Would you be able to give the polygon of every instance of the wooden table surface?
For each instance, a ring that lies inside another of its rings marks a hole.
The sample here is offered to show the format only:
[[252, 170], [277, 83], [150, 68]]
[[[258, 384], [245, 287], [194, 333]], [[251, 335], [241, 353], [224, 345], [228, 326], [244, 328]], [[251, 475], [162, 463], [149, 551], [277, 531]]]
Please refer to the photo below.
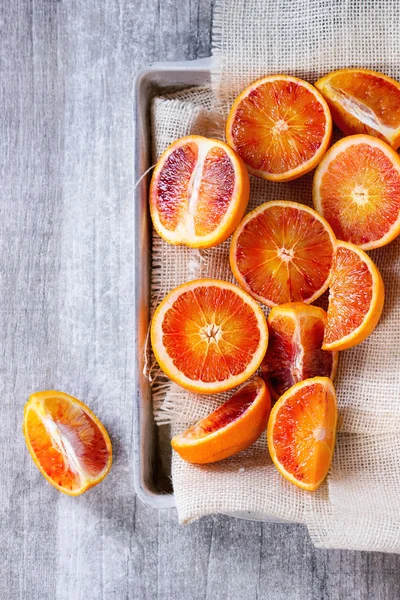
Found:
[[[213, 0], [0, 0], [0, 158], [1, 180], [0, 229], [1, 264], [0, 269], [1, 392], [0, 447], [1, 455], [0, 490], [0, 597], [5, 600], [92, 600], [107, 599], [170, 600], [391, 599], [400, 598], [400, 557], [373, 553], [314, 550], [304, 527], [262, 524], [215, 516], [185, 527], [179, 526], [174, 510], [155, 512], [135, 498], [132, 477], [133, 318], [132, 309], [132, 88], [136, 71], [154, 60], [186, 60], [209, 55]], [[59, 388], [86, 401], [100, 417], [112, 436], [115, 455], [113, 469], [103, 484], [80, 498], [64, 497], [44, 481], [29, 457], [21, 434], [23, 405], [33, 390]]]

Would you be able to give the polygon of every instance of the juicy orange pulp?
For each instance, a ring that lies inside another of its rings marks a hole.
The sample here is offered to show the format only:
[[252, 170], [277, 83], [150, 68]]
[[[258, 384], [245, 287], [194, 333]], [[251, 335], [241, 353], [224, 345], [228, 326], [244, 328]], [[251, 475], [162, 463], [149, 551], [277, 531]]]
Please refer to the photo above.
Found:
[[177, 288], [161, 303], [154, 316], [152, 326], [152, 346], [161, 368], [177, 383], [194, 391], [213, 392], [231, 388], [247, 379], [258, 367], [264, 354], [268, 341], [268, 332], [264, 316], [258, 305], [248, 296], [235, 286], [218, 280], [198, 280]]
[[150, 189], [150, 208], [154, 226], [160, 235], [169, 242], [175, 244], [183, 244], [194, 247], [208, 247], [222, 242], [230, 235], [244, 214], [249, 196], [249, 184], [248, 175], [242, 162], [230, 147], [222, 142], [198, 136], [188, 136], [173, 143], [165, 152], [158, 163], [154, 172]]
[[256, 377], [234, 393], [231, 398], [209, 415], [191, 427], [181, 435], [175, 436], [171, 442], [172, 446], [180, 455], [183, 459], [193, 463], [204, 464], [218, 461], [233, 455], [248, 447], [256, 441], [266, 426], [271, 407], [271, 402], [269, 392], [261, 378]]
[[337, 352], [331, 352], [320, 349], [323, 341], [326, 319], [326, 313], [322, 308], [302, 303], [289, 303], [272, 308], [268, 318], [269, 340], [267, 351], [262, 364], [263, 375], [274, 398], [278, 398], [296, 383], [317, 376], [325, 376], [333, 379], [336, 371], [338, 357]]
[[327, 101], [331, 111], [334, 122], [346, 135], [365, 133], [381, 138], [397, 150], [400, 144], [400, 83], [380, 73], [363, 69], [345, 69], [331, 73], [317, 81], [315, 85]]
[[227, 128], [227, 142], [238, 152], [252, 174], [272, 180], [286, 180], [297, 177], [312, 169], [318, 162], [329, 144], [331, 133], [331, 119], [328, 107], [319, 92], [309, 84], [297, 78], [277, 75], [257, 81], [244, 91], [235, 102], [228, 117]]
[[247, 215], [236, 231], [232, 239], [230, 258], [232, 270], [239, 283], [258, 300], [269, 306], [290, 302], [301, 301], [308, 303], [312, 302], [327, 289], [334, 249], [334, 236], [328, 224], [314, 211], [305, 206], [293, 202], [273, 201], [262, 205]]
[[339, 141], [325, 156], [315, 175], [313, 195], [315, 206], [329, 222], [338, 239], [351, 242], [365, 249], [369, 249], [386, 244], [394, 238], [400, 230], [400, 159], [397, 154], [381, 141], [369, 136], [352, 136]]
[[384, 301], [384, 291], [383, 282], [378, 270], [370, 258], [361, 250], [353, 245], [339, 242], [334, 260], [330, 290], [327, 326], [326, 324], [323, 347], [341, 350], [356, 345], [365, 339], [375, 328], [382, 312]]
[[92, 412], [80, 401], [66, 394], [56, 391], [33, 393], [25, 408], [24, 425], [25, 438], [34, 461], [48, 481], [60, 490], [70, 495], [78, 495], [99, 482], [105, 477], [111, 466], [112, 457], [111, 442], [105, 429]]
[[330, 380], [324, 377], [317, 377], [297, 384], [287, 391], [273, 408], [268, 426], [268, 443], [272, 459], [280, 472], [290, 481], [306, 490], [313, 491], [318, 488], [326, 477], [330, 465], [335, 443], [337, 416], [336, 398], [333, 386]]

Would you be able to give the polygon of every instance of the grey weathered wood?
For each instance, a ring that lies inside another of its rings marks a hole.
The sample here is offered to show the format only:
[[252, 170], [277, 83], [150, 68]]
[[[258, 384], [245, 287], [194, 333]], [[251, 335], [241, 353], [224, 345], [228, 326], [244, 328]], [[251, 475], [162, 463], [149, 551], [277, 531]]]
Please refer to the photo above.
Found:
[[[188, 59], [209, 54], [212, 0], [64, 0], [1, 0], [0, 5], [0, 162], [2, 196], [0, 206], [0, 329], [1, 333], [0, 506], [0, 597], [5, 599], [76, 600], [120, 599], [161, 600], [350, 599], [389, 600], [400, 597], [399, 556], [313, 549], [303, 526], [260, 524], [213, 516], [187, 527], [179, 527], [174, 511], [155, 512], [134, 497], [132, 478], [132, 234], [131, 108], [133, 77], [139, 68], [150, 61]], [[84, 399], [97, 412], [112, 436], [115, 454], [114, 468], [102, 485], [78, 499], [64, 497], [46, 483], [31, 462], [21, 434], [22, 408], [31, 391], [57, 387]]]

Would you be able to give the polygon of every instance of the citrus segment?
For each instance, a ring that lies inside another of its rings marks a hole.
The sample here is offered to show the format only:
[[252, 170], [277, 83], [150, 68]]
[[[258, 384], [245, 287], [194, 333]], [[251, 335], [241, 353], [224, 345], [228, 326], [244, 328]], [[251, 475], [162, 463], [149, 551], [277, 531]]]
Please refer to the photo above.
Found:
[[79, 495], [104, 479], [111, 467], [112, 457], [111, 443], [106, 430], [91, 410], [83, 403], [69, 395], [58, 391], [46, 391], [33, 394], [25, 406], [24, 415], [24, 436], [33, 460], [47, 480], [59, 490], [69, 495]]
[[347, 135], [365, 133], [382, 139], [396, 150], [400, 145], [400, 83], [380, 73], [363, 69], [343, 69], [331, 73], [317, 81], [315, 85], [324, 97], [329, 105], [334, 123]]
[[191, 427], [181, 435], [175, 436], [170, 443], [176, 452], [185, 460], [192, 463], [202, 464], [215, 462], [231, 456], [247, 448], [256, 441], [266, 427], [271, 408], [271, 401], [269, 391], [261, 378], [256, 377], [238, 390], [221, 406], [209, 415]]
[[183, 387], [195, 391], [205, 393], [215, 393], [233, 388], [249, 378], [259, 366], [267, 348], [268, 332], [266, 321], [261, 309], [255, 301], [238, 287], [228, 282], [210, 279], [204, 279], [190, 282], [176, 288], [161, 302], [154, 315], [151, 327], [151, 337], [153, 350], [161, 368], [170, 378]]
[[232, 237], [230, 252], [230, 261], [233, 274], [242, 287], [258, 300], [268, 306], [297, 301], [311, 303], [327, 289], [334, 251], [335, 237], [328, 223], [311, 208], [297, 203], [286, 201], [271, 201], [260, 206], [245, 217]]
[[336, 143], [327, 153], [315, 173], [313, 185], [314, 206], [327, 220], [338, 238], [355, 244], [366, 250], [384, 246], [400, 234], [400, 157], [387, 144], [376, 138], [365, 135], [357, 135], [345, 138]]
[[337, 250], [335, 255], [330, 286], [329, 303], [327, 314], [327, 322], [324, 337], [323, 348], [328, 350], [342, 350], [357, 345], [366, 339], [375, 328], [380, 318], [384, 303], [384, 285], [379, 271], [368, 255], [358, 247], [344, 242], [338, 242]]
[[325, 376], [333, 379], [336, 371], [338, 358], [337, 352], [326, 351], [321, 349], [327, 315], [322, 308], [298, 302], [285, 304], [272, 308], [268, 318], [269, 340], [267, 351], [262, 363], [263, 376], [271, 392], [272, 396], [276, 399], [296, 383], [317, 376]]
[[209, 139], [201, 136], [187, 136], [176, 141], [166, 150], [156, 165], [150, 187], [150, 210], [154, 226], [161, 237], [172, 244], [181, 244], [193, 247], [209, 247], [217, 245], [229, 237], [241, 219], [246, 209], [249, 197], [249, 177], [243, 162], [228, 145], [218, 140]]
[[283, 75], [272, 75], [256, 81], [242, 92], [235, 101], [229, 113], [226, 128], [226, 136], [228, 144], [235, 149], [244, 161], [250, 173], [269, 180], [280, 181], [294, 179], [313, 169], [321, 159], [330, 143], [332, 128], [332, 123], [329, 109], [323, 97], [313, 86], [300, 79]]
[[335, 444], [337, 419], [336, 395], [331, 380], [325, 377], [315, 377], [296, 384], [285, 393], [277, 402], [271, 412], [267, 432], [268, 446], [272, 460], [279, 471], [287, 480], [301, 488], [310, 491], [316, 490], [322, 483], [326, 477], [330, 466]]

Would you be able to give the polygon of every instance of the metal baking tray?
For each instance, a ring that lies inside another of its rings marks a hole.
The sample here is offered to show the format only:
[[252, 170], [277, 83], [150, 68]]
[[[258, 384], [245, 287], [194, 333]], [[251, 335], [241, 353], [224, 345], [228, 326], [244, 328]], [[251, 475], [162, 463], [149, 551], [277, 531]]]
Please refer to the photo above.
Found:
[[[140, 72], [135, 81], [134, 116], [134, 181], [137, 182], [134, 191], [134, 277], [135, 287], [134, 300], [135, 322], [135, 359], [134, 382], [135, 386], [133, 439], [134, 459], [134, 482], [137, 495], [146, 504], [157, 509], [175, 507], [170, 474], [171, 457], [169, 439], [169, 430], [164, 426], [156, 426], [153, 417], [153, 410], [150, 384], [144, 373], [145, 349], [147, 341], [149, 320], [151, 261], [151, 238], [150, 219], [148, 207], [148, 192], [151, 175], [142, 176], [151, 166], [150, 104], [153, 97], [180, 88], [209, 85], [211, 78], [211, 70], [217, 66], [217, 58], [212, 57], [188, 62], [155, 63]], [[258, 513], [243, 511], [229, 515], [250, 520], [273, 521]]]
[[[134, 300], [135, 322], [135, 361], [134, 382], [135, 386], [134, 415], [134, 482], [137, 495], [145, 503], [155, 508], [167, 508], [175, 506], [170, 477], [170, 455], [165, 455], [168, 444], [161, 443], [169, 435], [165, 428], [155, 426], [153, 417], [151, 391], [149, 382], [143, 373], [144, 369], [145, 348], [149, 322], [150, 278], [151, 273], [150, 222], [148, 207], [148, 191], [151, 173], [139, 180], [151, 165], [150, 104], [152, 98], [174, 89], [206, 85], [210, 83], [212, 66], [216, 64], [212, 57], [188, 62], [164, 63], [155, 63], [140, 72], [135, 81], [134, 116], [134, 181], [139, 182], [134, 189], [134, 278], [135, 285]], [[160, 446], [164, 447], [163, 456], [160, 455]]]

